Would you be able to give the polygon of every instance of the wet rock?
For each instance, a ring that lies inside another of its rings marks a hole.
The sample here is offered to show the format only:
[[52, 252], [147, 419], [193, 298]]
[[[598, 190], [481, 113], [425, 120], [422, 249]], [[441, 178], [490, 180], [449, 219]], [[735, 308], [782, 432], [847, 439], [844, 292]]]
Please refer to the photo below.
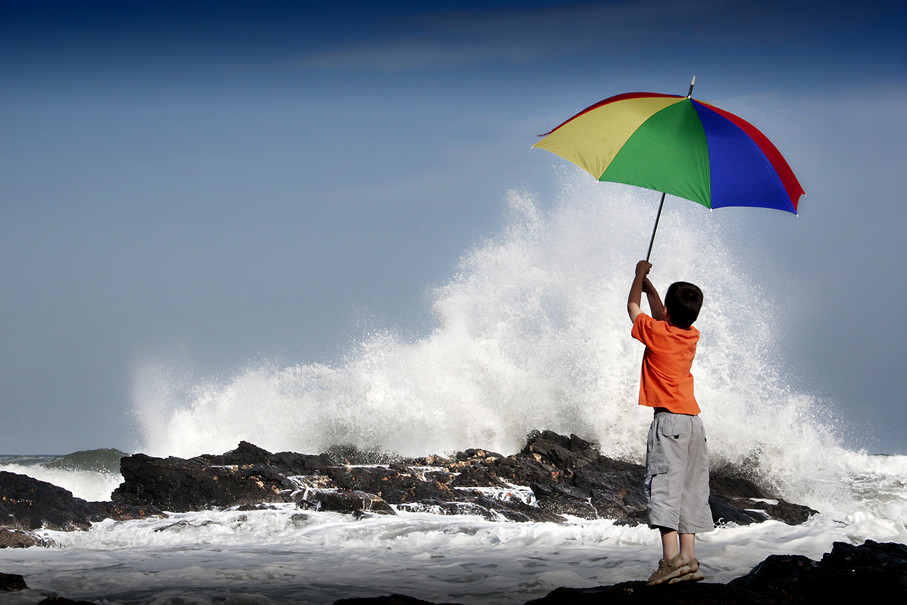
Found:
[[802, 556], [788, 555], [773, 555], [758, 565], [746, 576], [733, 580], [730, 585], [741, 587], [778, 600], [792, 602], [852, 603], [859, 602], [904, 602], [907, 597], [907, 546], [895, 543], [879, 543], [869, 540], [859, 546], [838, 542], [834, 543], [832, 550], [817, 562]]
[[[261, 464], [228, 465], [218, 463], [245, 458], [221, 457], [200, 457], [187, 460], [173, 457], [164, 459], [137, 454], [122, 459], [120, 468], [125, 481], [111, 494], [113, 502], [136, 506], [149, 505], [168, 511], [179, 512], [240, 505], [291, 501], [291, 494], [297, 487], [277, 467]], [[299, 467], [290, 472], [299, 472]]]
[[329, 448], [325, 454], [331, 462], [325, 466], [336, 465], [392, 465], [402, 458], [397, 455], [371, 451], [362, 450], [354, 445], [334, 445]]
[[298, 507], [307, 510], [315, 510], [330, 511], [351, 514], [361, 518], [367, 514], [397, 515], [393, 508], [379, 496], [356, 490], [351, 492], [339, 491], [319, 491], [309, 493], [307, 498], [296, 503]]
[[220, 455], [202, 455], [191, 460], [212, 466], [237, 466], [241, 467], [258, 466], [272, 467], [285, 475], [309, 475], [318, 473], [322, 469], [336, 464], [329, 454], [312, 455], [289, 452], [272, 453], [246, 441], [241, 441], [236, 449]]
[[74, 497], [69, 491], [46, 482], [40, 481], [27, 476], [0, 470], [0, 527], [10, 529], [33, 530], [42, 528], [65, 531], [89, 529], [90, 525], [87, 502]]
[[154, 516], [166, 516], [164, 512], [158, 508], [147, 504], [131, 505], [107, 501], [89, 503], [88, 517], [91, 522], [98, 522], [107, 519], [112, 519], [116, 521], [125, 521], [138, 519], [142, 519]]
[[455, 501], [463, 498], [462, 493], [449, 487], [450, 477], [445, 475], [444, 481], [438, 480], [436, 472], [420, 473], [418, 469], [402, 467], [402, 471], [383, 467], [333, 467], [325, 471], [336, 486], [342, 489], [363, 491], [369, 493], [374, 493], [390, 504], [427, 500], [444, 500]]
[[[62, 531], [87, 530], [92, 523], [108, 518], [123, 520], [143, 518], [162, 514], [160, 510], [150, 506], [131, 506], [106, 502], [89, 502], [73, 496], [71, 492], [52, 484], [23, 475], [2, 471], [0, 475], [0, 528], [8, 530], [25, 530], [48, 529]], [[7, 534], [5, 539], [13, 540], [16, 536]]]
[[27, 590], [28, 588], [23, 576], [15, 574], [0, 573], [0, 591], [12, 591]]
[[484, 466], [468, 466], [463, 468], [450, 481], [451, 487], [459, 488], [478, 487], [506, 487], [507, 484], [490, 469]]
[[[718, 525], [725, 525], [729, 524], [744, 525], [766, 521], [770, 518], [766, 512], [758, 510], [749, 510], [738, 505], [733, 504], [731, 499], [712, 493], [709, 498], [709, 502], [714, 522]], [[745, 499], [735, 498], [734, 501], [739, 503]]]
[[34, 546], [50, 547], [54, 545], [53, 541], [39, 536], [34, 533], [21, 530], [0, 529], [0, 548], [26, 548]]
[[530, 486], [536, 498], [539, 508], [557, 515], [566, 515], [589, 519], [597, 518], [599, 515], [597, 510], [591, 501], [592, 497], [590, 493], [570, 485], [532, 483]]
[[[479, 514], [496, 519], [558, 521], [569, 515], [589, 519], [606, 518], [629, 524], [646, 523], [643, 466], [602, 456], [593, 443], [575, 435], [565, 436], [549, 431], [533, 431], [522, 451], [509, 456], [476, 447], [447, 456], [432, 456], [411, 459], [362, 451], [352, 446], [337, 446], [322, 454], [271, 453], [245, 441], [234, 450], [221, 455], [205, 455], [186, 460], [178, 458], [161, 459], [138, 454], [120, 460], [125, 482], [113, 493], [114, 502], [133, 505], [149, 504], [165, 510], [184, 511], [215, 507], [301, 501], [303, 508], [385, 514], [392, 506], [402, 510], [435, 510], [445, 514]], [[779, 500], [740, 470], [724, 464], [712, 474], [712, 516], [724, 523], [749, 524], [772, 518], [799, 524], [816, 511]], [[363, 508], [356, 493], [373, 494], [381, 504], [371, 511]], [[506, 493], [521, 488], [525, 494], [516, 499]], [[525, 488], [530, 487], [535, 501], [526, 502]]]
[[741, 525], [760, 522], [770, 519], [781, 521], [790, 525], [802, 524], [818, 512], [808, 507], [784, 501], [758, 498], [727, 497], [719, 495], [711, 495], [709, 500], [716, 523], [725, 524], [732, 522]]
[[516, 500], [503, 500], [486, 496], [481, 496], [475, 499], [474, 504], [482, 507], [489, 511], [493, 520], [499, 520], [503, 519], [515, 522], [551, 522], [560, 523], [565, 521], [564, 517], [539, 507], [530, 505]]

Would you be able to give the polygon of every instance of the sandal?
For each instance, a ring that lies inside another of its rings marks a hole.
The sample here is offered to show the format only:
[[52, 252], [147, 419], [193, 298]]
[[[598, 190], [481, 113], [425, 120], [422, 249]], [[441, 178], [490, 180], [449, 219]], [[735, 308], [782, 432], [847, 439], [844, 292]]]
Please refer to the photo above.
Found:
[[659, 584], [689, 575], [691, 571], [690, 566], [682, 561], [680, 554], [678, 554], [669, 561], [660, 560], [657, 569], [649, 578], [647, 582], [649, 586]]
[[700, 581], [705, 579], [705, 576], [699, 571], [700, 565], [698, 560], [694, 558], [686, 564], [688, 568], [688, 572], [682, 575], [676, 576], [667, 581], [672, 584], [687, 581]]

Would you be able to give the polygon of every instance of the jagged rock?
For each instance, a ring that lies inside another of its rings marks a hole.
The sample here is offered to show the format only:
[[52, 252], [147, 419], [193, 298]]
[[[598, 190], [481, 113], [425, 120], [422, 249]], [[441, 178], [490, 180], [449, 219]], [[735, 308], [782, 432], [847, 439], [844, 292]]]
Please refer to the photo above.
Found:
[[74, 497], [70, 491], [27, 476], [0, 470], [0, 526], [9, 529], [32, 530], [43, 528], [66, 531], [80, 529], [84, 530], [90, 527], [87, 502]]
[[297, 502], [298, 507], [308, 510], [321, 510], [353, 514], [360, 516], [366, 513], [389, 515], [397, 515], [393, 508], [379, 496], [356, 490], [351, 492], [327, 491], [318, 491], [309, 494], [308, 498]]
[[408, 468], [402, 472], [391, 468], [375, 467], [332, 467], [325, 471], [337, 487], [348, 490], [357, 490], [376, 494], [389, 503], [394, 504], [425, 500], [446, 500], [453, 501], [463, 499], [463, 494], [456, 490], [452, 490], [449, 484], [450, 479], [446, 476], [444, 482], [438, 481], [433, 473], [421, 474]]
[[558, 515], [566, 515], [589, 519], [598, 517], [598, 512], [591, 501], [591, 494], [573, 486], [560, 484], [546, 484], [532, 483], [530, 486], [536, 498], [539, 508]]
[[400, 456], [378, 452], [361, 450], [356, 445], [335, 445], [330, 447], [324, 455], [331, 461], [328, 465], [393, 465], [402, 458]]
[[267, 466], [272, 467], [287, 475], [309, 475], [318, 473], [322, 469], [336, 464], [329, 454], [312, 455], [289, 452], [272, 453], [245, 441], [241, 441], [236, 449], [220, 455], [205, 454], [192, 459], [213, 466]]
[[724, 524], [732, 522], [742, 525], [761, 522], [770, 519], [778, 520], [791, 525], [795, 525], [803, 523], [811, 516], [818, 512], [806, 506], [791, 503], [781, 500], [773, 500], [757, 498], [727, 497], [719, 495], [712, 495], [709, 500], [716, 523]]
[[485, 496], [481, 496], [475, 499], [474, 503], [488, 510], [491, 514], [491, 518], [495, 520], [505, 519], [509, 521], [522, 522], [564, 522], [564, 517], [536, 506], [532, 506], [516, 500], [501, 500]]
[[504, 487], [508, 485], [488, 468], [483, 466], [473, 467], [464, 467], [450, 482], [451, 487], [459, 488], [478, 487]]
[[54, 545], [53, 541], [38, 536], [31, 532], [20, 530], [0, 529], [0, 548], [27, 548], [33, 546], [39, 546], [48, 547]]
[[166, 516], [165, 513], [158, 508], [151, 505], [144, 504], [132, 505], [107, 501], [89, 502], [89, 506], [88, 517], [91, 522], [97, 522], [107, 519], [112, 519], [116, 521], [124, 521], [147, 518], [153, 516]]
[[228, 465], [216, 464], [225, 460], [214, 457], [200, 457], [187, 460], [172, 457], [165, 459], [151, 457], [143, 454], [122, 458], [121, 466], [124, 482], [111, 494], [114, 502], [132, 505], [151, 505], [167, 511], [184, 512], [209, 508], [273, 502], [288, 502], [295, 485], [275, 467], [260, 464], [240, 465]]
[[28, 589], [23, 576], [15, 574], [0, 573], [0, 591], [13, 591], [26, 590]]
[[[732, 503], [730, 498], [712, 493], [709, 498], [709, 502], [714, 522], [718, 525], [725, 525], [729, 524], [746, 525], [765, 521], [770, 518], [766, 512], [743, 508]], [[736, 498], [735, 501], [739, 503], [744, 499]]]
[[71, 492], [52, 484], [23, 475], [2, 471], [0, 475], [0, 528], [29, 531], [43, 528], [62, 531], [87, 530], [91, 523], [110, 517], [125, 519], [141, 518], [162, 513], [152, 507], [112, 506], [108, 503], [89, 502], [73, 496]]
[[[352, 446], [337, 446], [318, 456], [286, 452], [275, 454], [244, 441], [234, 450], [221, 455], [205, 455], [186, 460], [178, 458], [160, 459], [139, 454], [121, 459], [121, 471], [126, 481], [113, 493], [114, 502], [134, 505], [147, 504], [173, 511], [304, 500], [305, 507], [348, 512], [363, 511], [355, 492], [375, 495], [382, 503], [407, 510], [434, 510], [447, 514], [479, 514], [496, 519], [559, 521], [566, 515], [591, 519], [606, 518], [629, 524], [646, 522], [646, 503], [643, 490], [644, 470], [641, 465], [602, 456], [594, 444], [575, 435], [565, 436], [549, 431], [534, 431], [528, 436], [526, 446], [517, 454], [506, 456], [484, 449], [468, 449], [448, 457], [434, 456], [413, 459], [362, 451]], [[749, 524], [771, 518], [799, 524], [816, 511], [778, 500], [741, 470], [724, 464], [712, 474], [712, 516], [725, 523]], [[517, 486], [530, 486], [537, 502], [532, 506], [497, 493]], [[371, 512], [388, 512], [382, 507]]]
[[826, 554], [817, 562], [802, 556], [786, 555], [772, 555], [758, 565], [746, 576], [733, 580], [730, 585], [747, 589], [783, 601], [801, 602], [850, 603], [862, 602], [867, 603], [894, 603], [907, 601], [907, 545], [894, 543], [879, 543], [869, 540], [859, 546], [838, 542], [834, 543], [831, 552]]

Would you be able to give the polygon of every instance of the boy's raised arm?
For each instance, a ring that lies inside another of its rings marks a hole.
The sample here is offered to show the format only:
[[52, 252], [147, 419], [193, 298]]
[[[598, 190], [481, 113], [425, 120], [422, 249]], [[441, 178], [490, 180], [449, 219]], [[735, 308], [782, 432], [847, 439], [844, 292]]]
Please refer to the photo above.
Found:
[[643, 292], [646, 294], [652, 317], [657, 320], [661, 321], [666, 320], [665, 308], [655, 287], [646, 277], [643, 282]]
[[637, 263], [635, 275], [628, 297], [627, 308], [631, 321], [635, 322], [637, 316], [642, 312], [640, 307], [644, 284], [647, 280], [646, 276], [653, 265], [649, 262], [642, 260]]

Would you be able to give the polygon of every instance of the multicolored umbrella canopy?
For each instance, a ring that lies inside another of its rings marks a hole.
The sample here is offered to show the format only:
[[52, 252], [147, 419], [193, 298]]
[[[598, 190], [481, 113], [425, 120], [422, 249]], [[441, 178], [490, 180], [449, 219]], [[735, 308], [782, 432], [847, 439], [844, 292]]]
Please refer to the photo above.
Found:
[[660, 191], [697, 202], [709, 208], [740, 206], [771, 208], [797, 213], [797, 205], [804, 191], [787, 162], [764, 134], [742, 118], [692, 97], [650, 93], [628, 93], [606, 99], [580, 112], [545, 135], [533, 147], [545, 149], [579, 166], [601, 181], [623, 183]]

